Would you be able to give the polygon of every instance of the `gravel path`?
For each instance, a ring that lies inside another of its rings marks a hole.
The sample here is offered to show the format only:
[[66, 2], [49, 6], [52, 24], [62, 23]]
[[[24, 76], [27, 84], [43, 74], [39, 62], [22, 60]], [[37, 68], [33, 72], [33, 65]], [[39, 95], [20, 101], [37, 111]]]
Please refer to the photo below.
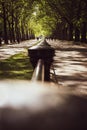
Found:
[[27, 40], [29, 41], [22, 42], [19, 44], [5, 45], [0, 47], [0, 60], [9, 58], [11, 56], [18, 53], [26, 51], [25, 50], [25, 48], [30, 47], [38, 41], [36, 40]]
[[74, 89], [80, 89], [81, 91], [85, 91], [87, 94], [87, 46], [86, 44], [80, 45], [76, 44], [73, 42], [64, 41], [60, 41], [56, 40], [57, 41], [52, 40], [48, 40], [49, 44], [53, 47], [55, 48], [55, 54], [54, 59], [53, 66], [55, 70], [56, 76], [57, 79], [59, 84], [62, 84], [65, 88], [65, 86], [70, 87], [72, 87]]
[[[56, 89], [58, 88], [52, 85], [54, 84], [44, 84], [31, 83], [28, 81], [17, 81], [13, 80], [6, 82], [8, 81], [2, 81], [1, 80], [0, 85], [5, 87], [0, 87], [0, 130], [4, 128], [5, 130], [10, 129], [16, 129], [18, 130], [23, 128], [23, 130], [26, 129], [34, 129], [43, 130], [41, 129], [50, 130], [48, 129], [56, 130], [60, 129], [61, 130], [87, 130], [87, 46], [86, 45], [80, 46], [82, 45], [76, 45], [71, 42], [61, 41], [57, 41], [59, 40], [54, 41], [48, 40], [49, 44], [56, 49], [55, 50], [55, 54], [54, 59], [53, 66], [55, 70], [56, 76], [60, 85], [60, 89]], [[27, 41], [22, 44], [5, 46], [0, 48], [0, 55], [2, 59], [10, 56], [14, 54], [14, 53], [18, 53], [25, 50], [26, 46], [29, 47], [35, 43], [37, 41]], [[72, 89], [66, 89], [67, 87], [69, 88], [70, 87]], [[86, 95], [83, 99], [84, 94]], [[72, 90], [74, 89], [75, 91]]]
[[[73, 42], [64, 41], [54, 40], [47, 40], [48, 43], [55, 49], [55, 53], [53, 65], [55, 71], [56, 77], [57, 81], [58, 79], [58, 84], [60, 84], [65, 87], [70, 87], [76, 90], [77, 89], [82, 90], [80, 91], [85, 92], [87, 93], [85, 90], [87, 90], [87, 44], [79, 45]], [[0, 47], [0, 59], [6, 59], [10, 57], [10, 56], [15, 54], [18, 53], [25, 51], [25, 48], [28, 47], [33, 46], [31, 45], [35, 44], [36, 40], [28, 40], [30, 41], [23, 42], [20, 44], [8, 45]], [[53, 73], [53, 69], [51, 69], [52, 74]], [[54, 79], [54, 75], [52, 78]]]

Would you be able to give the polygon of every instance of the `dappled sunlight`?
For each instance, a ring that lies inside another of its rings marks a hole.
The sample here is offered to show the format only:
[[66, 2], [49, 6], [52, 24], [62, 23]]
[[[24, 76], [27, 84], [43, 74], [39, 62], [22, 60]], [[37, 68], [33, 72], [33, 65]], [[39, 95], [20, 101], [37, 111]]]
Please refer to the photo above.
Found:
[[[80, 46], [79, 44], [79, 46], [72, 44], [74, 45], [70, 44], [69, 46], [69, 42], [64, 44], [64, 42], [62, 43], [61, 41], [61, 47], [59, 43], [60, 42], [54, 42], [54, 46], [56, 46], [56, 48], [54, 47], [56, 49], [54, 59], [53, 65], [55, 70], [56, 76], [57, 77], [59, 82], [65, 86], [72, 87], [86, 86], [85, 85], [87, 86], [87, 50], [86, 46], [84, 47], [85, 46]], [[64, 49], [67, 48], [69, 49]]]
[[87, 70], [86, 71], [87, 68], [84, 63], [84, 65], [83, 66], [83, 61], [86, 59], [87, 60], [86, 56], [84, 60], [84, 56], [80, 54], [80, 53], [75, 51], [71, 52], [58, 52], [60, 51], [56, 52], [56, 56], [54, 58], [54, 66], [56, 70], [56, 73], [62, 75], [62, 74], [67, 75], [73, 75], [73, 74], [86, 72]]
[[85, 66], [79, 65], [71, 65], [67, 63], [66, 65], [64, 61], [62, 64], [60, 63], [57, 69], [55, 66], [55, 69], [58, 75], [60, 72], [60, 75], [64, 74], [65, 75], [72, 75], [76, 73], [82, 73], [87, 71], [86, 69], [87, 69]]
[[17, 49], [13, 48], [8, 48], [0, 50], [0, 60], [9, 58], [11, 56], [21, 52], [25, 52], [25, 49], [23, 48], [15, 48]]
[[22, 53], [14, 55], [15, 56], [12, 56], [8, 59], [0, 61], [0, 79], [6, 78], [15, 79], [31, 79], [32, 73], [33, 73], [33, 69], [28, 57], [26, 51], [24, 54], [22, 51]]
[[9, 58], [10, 57], [13, 55], [23, 52], [26, 52], [25, 48], [31, 47], [31, 46], [35, 44], [37, 40], [35, 38], [34, 40], [30, 40], [22, 42], [19, 44], [14, 44], [8, 45], [1, 47], [0, 48], [0, 60]]

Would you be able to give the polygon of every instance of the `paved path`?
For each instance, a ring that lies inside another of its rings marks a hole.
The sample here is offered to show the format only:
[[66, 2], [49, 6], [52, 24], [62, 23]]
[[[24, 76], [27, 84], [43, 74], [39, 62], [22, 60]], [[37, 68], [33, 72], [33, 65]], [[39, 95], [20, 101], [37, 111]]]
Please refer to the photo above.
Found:
[[48, 40], [48, 41], [52, 46], [53, 47], [55, 48], [55, 53], [53, 65], [55, 70], [56, 76], [59, 83], [60, 85], [61, 83], [64, 87], [66, 86], [71, 87], [75, 89], [79, 88], [77, 89], [85, 88], [80, 91], [84, 91], [87, 92], [87, 91], [84, 90], [87, 90], [87, 46], [85, 43], [82, 47], [82, 45], [75, 45], [75, 43], [73, 42], [64, 41], [60, 41], [56, 40], [57, 41]]
[[[53, 129], [58, 130], [58, 129], [63, 130], [87, 130], [87, 97], [85, 98], [81, 97], [82, 95], [78, 96], [77, 89], [79, 90], [78, 92], [86, 93], [87, 89], [87, 80], [86, 82], [87, 76], [87, 46], [83, 46], [73, 45], [72, 42], [53, 41], [49, 41], [50, 44], [56, 49], [55, 54], [54, 61], [53, 63], [58, 80], [58, 82], [63, 85], [61, 85], [60, 89], [53, 87], [53, 84], [37, 84], [31, 83], [28, 81], [18, 81], [12, 80], [7, 82], [7, 81], [2, 82], [1, 80], [0, 85], [5, 87], [0, 87], [0, 130], [4, 129], [5, 130], [9, 129], [10, 130], [16, 129], [17, 130], [24, 129], [22, 130], [29, 129], [34, 129], [43, 130], [41, 129], [50, 130], [48, 129], [55, 130]], [[71, 88], [68, 92], [66, 88], [64, 90], [63, 86], [68, 86], [75, 89], [74, 93], [72, 93], [72, 89]], [[11, 47], [15, 49], [26, 48], [21, 45], [18, 48], [15, 44], [15, 47], [11, 46], [10, 47], [11, 50]], [[30, 46], [31, 41], [28, 45]]]
[[[52, 40], [48, 40], [49, 44], [53, 47], [55, 48], [55, 53], [53, 65], [55, 70], [57, 81], [58, 79], [58, 83], [65, 87], [66, 86], [71, 87], [75, 89], [79, 88], [82, 92], [83, 91], [87, 90], [87, 46], [85, 43], [82, 47], [82, 45], [76, 45], [72, 42], [64, 41]], [[9, 45], [1, 47], [0, 48], [0, 59], [4, 59], [8, 58], [12, 55], [13, 55], [22, 51], [25, 51], [25, 48], [28, 47], [33, 46], [31, 45], [35, 44], [36, 40], [31, 40], [29, 41], [23, 42], [20, 44]], [[53, 70], [51, 70], [52, 72], [53, 74]], [[83, 88], [82, 90], [80, 89]]]
[[0, 47], [0, 60], [9, 58], [11, 56], [18, 53], [23, 52], [26, 50], [24, 49], [33, 45], [38, 41], [36, 40], [27, 40], [29, 41], [22, 42], [19, 44], [5, 45]]

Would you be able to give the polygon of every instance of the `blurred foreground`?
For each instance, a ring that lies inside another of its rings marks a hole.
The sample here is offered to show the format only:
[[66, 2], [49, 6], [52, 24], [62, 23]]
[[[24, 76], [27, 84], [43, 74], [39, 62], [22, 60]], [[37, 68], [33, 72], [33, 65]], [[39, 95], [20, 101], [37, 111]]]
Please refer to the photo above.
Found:
[[4, 80], [0, 81], [0, 130], [31, 130], [35, 129], [36, 130], [69, 130], [87, 130], [87, 94], [83, 92], [81, 88], [78, 90], [73, 90], [69, 88], [65, 88], [61, 86], [59, 86], [59, 87], [52, 83], [44, 83], [34, 82], [32, 83], [28, 81], [14, 80]]

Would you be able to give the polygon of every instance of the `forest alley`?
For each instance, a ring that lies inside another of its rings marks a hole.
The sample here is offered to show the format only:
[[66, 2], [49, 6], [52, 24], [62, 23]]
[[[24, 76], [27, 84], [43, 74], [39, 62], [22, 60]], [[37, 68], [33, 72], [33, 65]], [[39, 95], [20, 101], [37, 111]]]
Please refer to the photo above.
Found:
[[[59, 84], [62, 86], [72, 87], [72, 89], [78, 89], [85, 92], [87, 84], [87, 46], [86, 44], [80, 45], [77, 44], [77, 45], [73, 42], [66, 41], [52, 40], [47, 40], [48, 43], [54, 48], [55, 48], [55, 54], [54, 59], [53, 66], [55, 70], [56, 77], [58, 81], [58, 85]], [[18, 44], [11, 45], [0, 47], [0, 59], [5, 59], [10, 57], [8, 56], [10, 56], [25, 50], [24, 48], [32, 46], [36, 41], [37, 40], [31, 40], [33, 41], [28, 41]], [[53, 73], [53, 70], [50, 71]], [[54, 78], [54, 77], [55, 76], [51, 77]]]

